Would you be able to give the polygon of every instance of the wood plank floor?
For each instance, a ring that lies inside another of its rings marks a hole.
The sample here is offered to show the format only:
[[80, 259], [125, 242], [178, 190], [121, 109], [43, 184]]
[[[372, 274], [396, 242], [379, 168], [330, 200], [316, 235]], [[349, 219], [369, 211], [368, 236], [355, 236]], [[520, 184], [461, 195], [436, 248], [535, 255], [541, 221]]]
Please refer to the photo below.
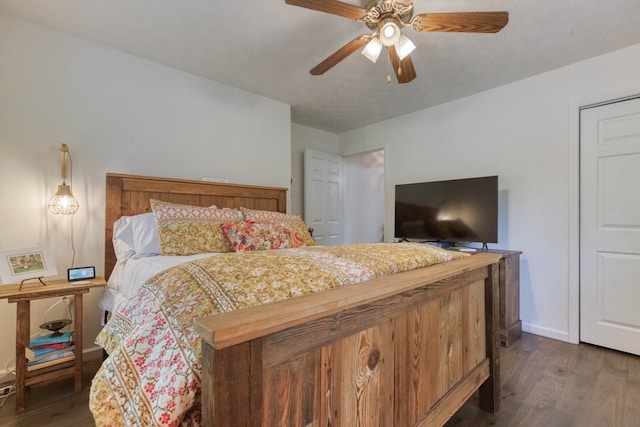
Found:
[[640, 357], [585, 344], [574, 345], [526, 333], [508, 349], [501, 348], [502, 401], [500, 411], [493, 416], [478, 409], [476, 398], [471, 399], [445, 426], [450, 427], [508, 426], [545, 427], [640, 427]]
[[[640, 357], [630, 355], [585, 344], [573, 345], [526, 333], [508, 349], [501, 348], [502, 364], [502, 393], [501, 410], [493, 416], [478, 409], [475, 396], [447, 423], [446, 427], [512, 426], [533, 427], [640, 427]], [[99, 360], [85, 362], [83, 393], [73, 393], [73, 384], [71, 378], [34, 386], [27, 394], [27, 409], [17, 415], [14, 409], [15, 401], [13, 396], [9, 397], [0, 411], [0, 426], [33, 426], [62, 427], [92, 426], [93, 422], [88, 407], [88, 393], [91, 379], [99, 366]]]
[[73, 393], [73, 376], [54, 381], [31, 386], [26, 395], [27, 408], [18, 414], [15, 410], [15, 394], [8, 397], [0, 409], [0, 427], [76, 427], [93, 426], [94, 422], [88, 407], [90, 382], [101, 363], [101, 359], [84, 360], [83, 373], [83, 390], [79, 393]]

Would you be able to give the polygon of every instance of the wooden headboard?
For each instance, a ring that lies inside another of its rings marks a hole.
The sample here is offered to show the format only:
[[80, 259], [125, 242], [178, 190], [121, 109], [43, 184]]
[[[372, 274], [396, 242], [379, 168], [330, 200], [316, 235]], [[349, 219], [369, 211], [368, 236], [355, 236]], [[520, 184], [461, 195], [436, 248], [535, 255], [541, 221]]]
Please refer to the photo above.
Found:
[[109, 277], [116, 263], [116, 259], [112, 242], [114, 222], [121, 217], [149, 212], [151, 211], [149, 199], [154, 199], [183, 204], [202, 206], [211, 206], [235, 208], [244, 207], [286, 213], [286, 188], [254, 186], [224, 183], [216, 183], [193, 180], [175, 179], [107, 173], [106, 178], [105, 256], [105, 278]]

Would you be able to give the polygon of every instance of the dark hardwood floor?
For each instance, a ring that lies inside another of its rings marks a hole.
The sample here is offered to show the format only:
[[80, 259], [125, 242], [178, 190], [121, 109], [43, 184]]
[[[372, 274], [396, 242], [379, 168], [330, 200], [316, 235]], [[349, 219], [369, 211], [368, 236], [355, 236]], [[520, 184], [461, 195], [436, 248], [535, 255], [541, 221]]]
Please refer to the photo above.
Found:
[[502, 401], [500, 411], [494, 416], [479, 410], [474, 397], [445, 425], [449, 427], [508, 426], [549, 427], [640, 427], [640, 357], [585, 344], [574, 345], [526, 333], [507, 349], [501, 348]]
[[[502, 366], [502, 398], [500, 411], [493, 416], [478, 409], [476, 397], [472, 398], [445, 426], [450, 427], [506, 426], [581, 427], [640, 427], [640, 357], [630, 355], [585, 344], [573, 345], [526, 333], [509, 348], [501, 348]], [[93, 422], [88, 407], [88, 395], [91, 378], [99, 366], [99, 359], [85, 362], [83, 393], [74, 393], [72, 379], [65, 379], [32, 387], [27, 394], [27, 410], [17, 414], [14, 409], [14, 396], [9, 397], [0, 410], [0, 426], [31, 426], [64, 427], [92, 426]]]
[[26, 395], [27, 408], [23, 411], [16, 414], [15, 407], [15, 394], [8, 397], [0, 409], [0, 426], [23, 427], [76, 427], [93, 426], [94, 422], [88, 407], [90, 382], [101, 363], [101, 358], [91, 360], [85, 360], [83, 368], [83, 390], [79, 393], [74, 392], [73, 377], [68, 377], [58, 380], [31, 386]]

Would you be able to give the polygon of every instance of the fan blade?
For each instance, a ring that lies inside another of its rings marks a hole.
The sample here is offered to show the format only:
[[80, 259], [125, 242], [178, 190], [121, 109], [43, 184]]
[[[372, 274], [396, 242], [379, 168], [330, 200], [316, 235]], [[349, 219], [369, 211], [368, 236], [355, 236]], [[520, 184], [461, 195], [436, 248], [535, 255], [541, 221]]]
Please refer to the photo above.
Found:
[[424, 32], [460, 32], [483, 33], [495, 33], [501, 30], [508, 22], [509, 17], [508, 12], [463, 12], [459, 13], [432, 13], [415, 15], [411, 22], [411, 26], [415, 31]]
[[360, 48], [370, 41], [371, 37], [370, 35], [360, 35], [346, 44], [309, 71], [313, 75], [319, 75], [323, 74], [327, 71], [350, 55], [352, 53]]
[[406, 56], [403, 60], [400, 60], [394, 45], [388, 47], [389, 55], [392, 65], [399, 84], [407, 83], [411, 81], [416, 78], [416, 73], [410, 56]]
[[354, 5], [334, 0], [285, 0], [286, 4], [297, 6], [340, 16], [356, 20], [362, 19], [367, 12], [367, 10]]

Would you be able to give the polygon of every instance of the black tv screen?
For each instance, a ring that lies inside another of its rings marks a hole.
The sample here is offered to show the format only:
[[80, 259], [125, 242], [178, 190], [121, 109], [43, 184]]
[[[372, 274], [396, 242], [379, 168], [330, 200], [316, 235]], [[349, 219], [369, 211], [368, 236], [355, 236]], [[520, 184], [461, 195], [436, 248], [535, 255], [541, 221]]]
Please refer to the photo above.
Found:
[[498, 176], [484, 177], [395, 185], [395, 236], [398, 238], [448, 242], [467, 242], [498, 243]]

